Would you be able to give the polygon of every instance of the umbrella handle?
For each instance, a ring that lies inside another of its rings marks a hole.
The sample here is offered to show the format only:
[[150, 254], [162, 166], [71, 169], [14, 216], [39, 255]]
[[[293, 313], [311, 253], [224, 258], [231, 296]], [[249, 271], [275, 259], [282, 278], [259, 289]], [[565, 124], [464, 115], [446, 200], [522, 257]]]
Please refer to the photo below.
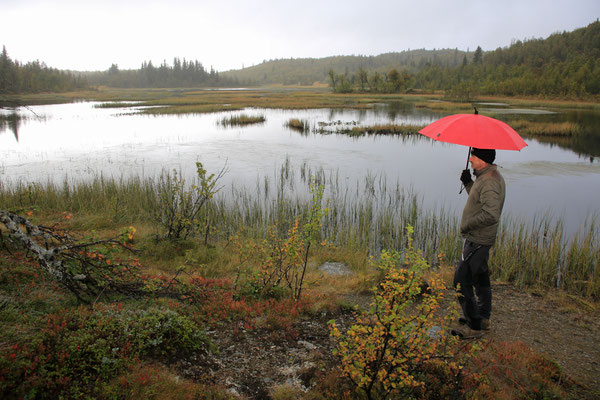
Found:
[[466, 168], [464, 169], [467, 169], [469, 165], [469, 161], [471, 152], [471, 149], [473, 148], [469, 147], [468, 155], [466, 164]]
[[[464, 169], [468, 169], [470, 156], [471, 152], [471, 147], [469, 147], [468, 155], [466, 164], [466, 168]], [[461, 187], [459, 193], [460, 195], [462, 192], [465, 188], [465, 187], [461, 182]]]

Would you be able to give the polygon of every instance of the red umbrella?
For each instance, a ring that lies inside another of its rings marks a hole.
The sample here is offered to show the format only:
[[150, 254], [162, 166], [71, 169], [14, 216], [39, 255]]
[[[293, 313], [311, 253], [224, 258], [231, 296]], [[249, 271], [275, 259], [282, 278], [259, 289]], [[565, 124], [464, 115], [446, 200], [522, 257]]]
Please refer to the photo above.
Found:
[[484, 149], [509, 150], [520, 150], [527, 145], [517, 132], [505, 123], [496, 119], [476, 114], [458, 114], [442, 118], [423, 128], [419, 133], [438, 141], [457, 144]]
[[520, 150], [527, 145], [517, 132], [505, 123], [496, 119], [480, 115], [475, 107], [475, 114], [458, 114], [445, 117], [433, 122], [418, 132], [437, 141], [445, 142], [469, 146], [466, 169], [468, 165], [472, 147], [483, 149], [510, 150]]

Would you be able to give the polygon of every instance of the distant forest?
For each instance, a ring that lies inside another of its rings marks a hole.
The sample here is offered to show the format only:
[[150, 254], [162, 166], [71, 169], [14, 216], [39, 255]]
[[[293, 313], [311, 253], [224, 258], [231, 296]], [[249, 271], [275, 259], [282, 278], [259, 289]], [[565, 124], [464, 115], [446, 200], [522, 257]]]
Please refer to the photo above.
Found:
[[71, 73], [48, 67], [39, 61], [29, 62], [23, 65], [17, 61], [13, 61], [9, 56], [5, 46], [4, 45], [0, 57], [0, 94], [36, 93], [39, 92], [60, 92], [83, 89], [88, 87], [86, 80], [78, 74]]
[[175, 58], [171, 67], [164, 61], [160, 66], [155, 67], [151, 61], [143, 62], [141, 68], [137, 70], [120, 70], [117, 64], [113, 64], [106, 72], [99, 72], [87, 73], [86, 77], [90, 85], [100, 85], [123, 88], [154, 88], [177, 87], [200, 87], [231, 86], [235, 84], [230, 78], [221, 78], [218, 72], [211, 68], [210, 72], [206, 71], [201, 62], [197, 61], [188, 61]]
[[137, 70], [121, 70], [115, 63], [106, 71], [86, 72], [70, 72], [53, 69], [38, 61], [23, 64], [11, 60], [4, 47], [0, 59], [0, 93], [56, 92], [80, 89], [101, 85], [124, 88], [203, 87], [259, 86], [268, 84], [311, 85], [317, 82], [329, 84], [333, 91], [341, 93], [364, 92], [389, 93], [405, 93], [413, 91], [444, 91], [448, 97], [469, 98], [478, 95], [532, 96], [582, 98], [598, 98], [600, 94], [600, 23], [598, 20], [586, 27], [569, 32], [556, 33], [545, 39], [531, 39], [513, 42], [510, 46], [486, 52], [479, 47], [474, 51], [462, 51], [457, 49], [411, 50], [374, 56], [338, 56], [315, 59], [296, 59], [270, 60], [251, 67], [219, 73], [213, 69], [207, 71], [200, 62], [174, 59], [172, 67], [165, 62], [158, 66], [146, 61]]

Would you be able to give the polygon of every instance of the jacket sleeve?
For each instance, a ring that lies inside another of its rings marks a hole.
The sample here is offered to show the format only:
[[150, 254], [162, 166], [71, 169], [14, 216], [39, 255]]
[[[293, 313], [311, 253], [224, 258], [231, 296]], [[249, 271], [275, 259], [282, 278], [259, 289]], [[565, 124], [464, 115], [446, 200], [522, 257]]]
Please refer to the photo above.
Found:
[[481, 188], [480, 195], [481, 209], [476, 213], [465, 221], [461, 227], [461, 232], [465, 232], [482, 228], [493, 225], [499, 222], [501, 211], [501, 198], [500, 189], [496, 183], [490, 181], [485, 183], [487, 184]]

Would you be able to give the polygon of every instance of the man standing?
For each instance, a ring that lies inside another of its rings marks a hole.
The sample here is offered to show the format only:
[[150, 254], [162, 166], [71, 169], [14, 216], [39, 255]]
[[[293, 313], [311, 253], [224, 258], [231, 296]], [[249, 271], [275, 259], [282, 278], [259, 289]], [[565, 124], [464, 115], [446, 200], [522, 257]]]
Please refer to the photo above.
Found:
[[453, 333], [464, 339], [476, 338], [482, 336], [484, 330], [489, 330], [492, 301], [492, 296], [488, 266], [489, 250], [495, 241], [505, 197], [505, 182], [494, 163], [495, 157], [495, 150], [473, 148], [469, 161], [476, 177], [473, 183], [469, 169], [465, 169], [460, 178], [468, 193], [468, 198], [462, 215], [460, 229], [462, 237], [465, 239], [462, 256], [454, 275], [454, 286], [459, 288], [459, 300], [464, 317], [460, 319], [461, 325], [453, 329]]

